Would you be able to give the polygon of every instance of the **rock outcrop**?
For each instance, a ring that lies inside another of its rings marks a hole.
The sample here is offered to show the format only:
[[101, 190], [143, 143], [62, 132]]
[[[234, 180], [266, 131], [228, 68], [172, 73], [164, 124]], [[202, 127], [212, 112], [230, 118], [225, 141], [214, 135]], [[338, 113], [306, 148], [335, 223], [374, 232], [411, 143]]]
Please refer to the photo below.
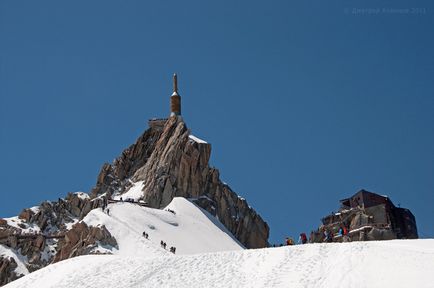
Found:
[[0, 286], [4, 285], [22, 276], [23, 275], [19, 275], [14, 271], [17, 267], [17, 263], [16, 262], [13, 258], [0, 256]]
[[52, 262], [57, 262], [63, 260], [82, 255], [97, 254], [102, 254], [97, 248], [100, 245], [113, 247], [117, 248], [117, 242], [115, 238], [111, 236], [111, 235], [105, 226], [97, 227], [89, 227], [85, 222], [80, 222], [72, 226], [72, 229], [65, 233], [65, 238], [59, 241], [59, 247], [61, 247]]
[[132, 182], [143, 181], [144, 185], [142, 199], [154, 208], [163, 208], [175, 197], [192, 198], [200, 206], [214, 215], [233, 233], [236, 238], [248, 248], [268, 247], [269, 226], [247, 203], [244, 199], [238, 197], [229, 187], [220, 180], [218, 170], [209, 166], [209, 160], [211, 152], [211, 145], [190, 136], [190, 132], [181, 118], [175, 116], [168, 119], [162, 129], [151, 127], [131, 146], [127, 149], [111, 164], [104, 164], [99, 176], [96, 187], [92, 190], [92, 197], [104, 194], [122, 193], [128, 189]]
[[145, 164], [152, 153], [154, 151], [155, 145], [161, 134], [161, 129], [154, 128], [146, 130], [142, 136], [132, 145], [122, 152], [121, 156], [116, 159], [112, 165], [108, 163], [104, 164], [98, 176], [96, 186], [92, 189], [91, 196], [93, 198], [106, 192], [108, 196], [109, 196], [115, 193], [123, 192], [128, 188], [130, 184], [127, 180], [133, 176], [134, 172]]
[[[9, 220], [1, 219], [0, 224], [0, 244], [12, 249], [18, 254], [22, 254], [27, 269], [30, 273], [54, 262], [81, 255], [104, 253], [111, 253], [106, 248], [103, 253], [98, 250], [99, 245], [110, 248], [117, 248], [116, 240], [112, 237], [107, 229], [103, 226], [97, 227], [89, 226], [79, 221], [93, 209], [105, 206], [108, 201], [103, 197], [91, 199], [86, 193], [69, 193], [65, 199], [59, 199], [55, 202], [45, 201], [38, 206], [30, 209], [25, 209], [16, 217]], [[2, 257], [0, 263], [0, 286], [23, 276], [15, 274], [16, 263], [14, 259]]]

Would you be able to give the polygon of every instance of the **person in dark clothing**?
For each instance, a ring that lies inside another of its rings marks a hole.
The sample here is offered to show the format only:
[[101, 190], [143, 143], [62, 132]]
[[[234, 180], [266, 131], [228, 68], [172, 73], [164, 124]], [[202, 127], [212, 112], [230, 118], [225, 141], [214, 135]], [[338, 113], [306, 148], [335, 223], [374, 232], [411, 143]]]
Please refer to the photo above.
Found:
[[164, 241], [163, 243], [162, 239], [160, 242], [160, 246], [163, 248]]
[[307, 242], [307, 237], [305, 233], [301, 233], [299, 239], [299, 243], [304, 244], [308, 243]]
[[163, 243], [163, 248], [166, 249], [167, 244], [164, 242]]
[[331, 231], [327, 230], [326, 229], [324, 233], [325, 237], [325, 242], [329, 242], [327, 243], [333, 242], [333, 235]]

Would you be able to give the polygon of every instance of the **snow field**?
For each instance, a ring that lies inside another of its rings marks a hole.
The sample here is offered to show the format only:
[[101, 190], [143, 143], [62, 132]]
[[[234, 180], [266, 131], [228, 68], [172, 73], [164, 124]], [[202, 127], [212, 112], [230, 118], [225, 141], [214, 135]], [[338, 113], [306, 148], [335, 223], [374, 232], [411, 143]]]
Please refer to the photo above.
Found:
[[370, 288], [375, 287], [406, 287], [430, 288], [434, 287], [434, 240], [405, 240], [320, 244], [312, 244], [251, 250], [231, 251], [180, 256], [147, 258], [141, 257], [126, 257], [117, 255], [85, 256], [74, 258], [49, 266], [11, 283], [5, 287], [9, 288], [18, 287], [105, 287], [190, 287], [325, 287], [329, 288], [338, 287]]

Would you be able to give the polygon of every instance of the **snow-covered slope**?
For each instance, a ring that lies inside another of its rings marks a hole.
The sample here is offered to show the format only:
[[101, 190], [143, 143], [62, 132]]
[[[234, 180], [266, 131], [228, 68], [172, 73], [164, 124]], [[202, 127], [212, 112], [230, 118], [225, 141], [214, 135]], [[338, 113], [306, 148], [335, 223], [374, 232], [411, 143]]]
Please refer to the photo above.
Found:
[[312, 244], [252, 250], [234, 251], [167, 257], [146, 258], [142, 257], [126, 257], [118, 255], [84, 256], [71, 259], [55, 264], [35, 272], [7, 285], [8, 288], [19, 287], [105, 287], [260, 287], [370, 287], [434, 287], [434, 240], [392, 240], [394, 241]]
[[[119, 251], [111, 251], [115, 254], [126, 256], [151, 257], [165, 255], [171, 246], [176, 247], [176, 254], [189, 254], [243, 249], [243, 247], [223, 225], [207, 212], [184, 198], [174, 198], [170, 204], [163, 210], [148, 208], [126, 202], [122, 202], [108, 205], [109, 215], [99, 209], [92, 210], [83, 220], [89, 225], [96, 226], [103, 224], [116, 239], [119, 247]], [[160, 240], [167, 243], [167, 250], [161, 249]], [[149, 235], [148, 239], [143, 238], [143, 231]]]

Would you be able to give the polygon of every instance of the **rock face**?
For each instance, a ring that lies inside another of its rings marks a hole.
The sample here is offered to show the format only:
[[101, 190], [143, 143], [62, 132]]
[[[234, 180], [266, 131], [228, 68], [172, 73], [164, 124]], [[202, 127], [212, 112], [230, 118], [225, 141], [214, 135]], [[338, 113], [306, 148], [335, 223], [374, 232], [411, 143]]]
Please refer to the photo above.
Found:
[[116, 192], [123, 192], [128, 186], [130, 184], [127, 180], [132, 176], [134, 172], [145, 164], [151, 155], [156, 143], [160, 136], [162, 130], [154, 128], [146, 130], [144, 134], [137, 140], [137, 142], [122, 152], [121, 156], [116, 159], [112, 165], [108, 164], [109, 163], [104, 164], [98, 176], [96, 185], [93, 189], [91, 195], [93, 199], [98, 195], [105, 193], [109, 196]]
[[236, 238], [248, 248], [268, 247], [269, 228], [267, 224], [247, 203], [244, 199], [238, 197], [229, 187], [220, 180], [218, 170], [209, 166], [209, 161], [211, 150], [211, 145], [190, 136], [190, 132], [180, 117], [173, 116], [166, 121], [163, 128], [151, 126], [135, 143], [127, 149], [111, 164], [105, 164], [99, 174], [96, 186], [92, 192], [92, 198], [102, 194], [124, 193], [130, 186], [131, 181], [144, 181], [143, 195], [142, 199], [154, 208], [163, 208], [175, 197], [193, 198], [197, 204], [214, 215], [233, 233]]
[[60, 247], [61, 247], [58, 252], [54, 257], [53, 262], [57, 262], [63, 260], [71, 258], [76, 256], [94, 254], [99, 254], [98, 250], [94, 251], [98, 246], [98, 244], [111, 246], [117, 248], [117, 243], [116, 239], [112, 237], [108, 230], [104, 226], [98, 227], [89, 227], [85, 222], [80, 222], [72, 226], [72, 229], [65, 233], [64, 239], [59, 241]]
[[0, 256], [0, 286], [4, 285], [18, 278], [23, 275], [17, 275], [15, 272], [16, 267], [17, 269], [17, 264], [15, 260], [13, 258]]
[[[60, 199], [56, 202], [45, 201], [38, 206], [30, 209], [25, 209], [16, 217], [8, 221], [1, 218], [0, 225], [0, 244], [12, 249], [18, 254], [24, 256], [26, 268], [30, 273], [55, 262], [76, 256], [99, 253], [98, 246], [118, 248], [116, 241], [104, 226], [96, 227], [90, 227], [80, 221], [90, 210], [106, 205], [108, 201], [103, 197], [92, 199], [84, 193], [69, 193], [65, 199]], [[24, 275], [17, 275], [15, 271], [17, 264], [14, 259], [0, 256], [0, 286]]]

